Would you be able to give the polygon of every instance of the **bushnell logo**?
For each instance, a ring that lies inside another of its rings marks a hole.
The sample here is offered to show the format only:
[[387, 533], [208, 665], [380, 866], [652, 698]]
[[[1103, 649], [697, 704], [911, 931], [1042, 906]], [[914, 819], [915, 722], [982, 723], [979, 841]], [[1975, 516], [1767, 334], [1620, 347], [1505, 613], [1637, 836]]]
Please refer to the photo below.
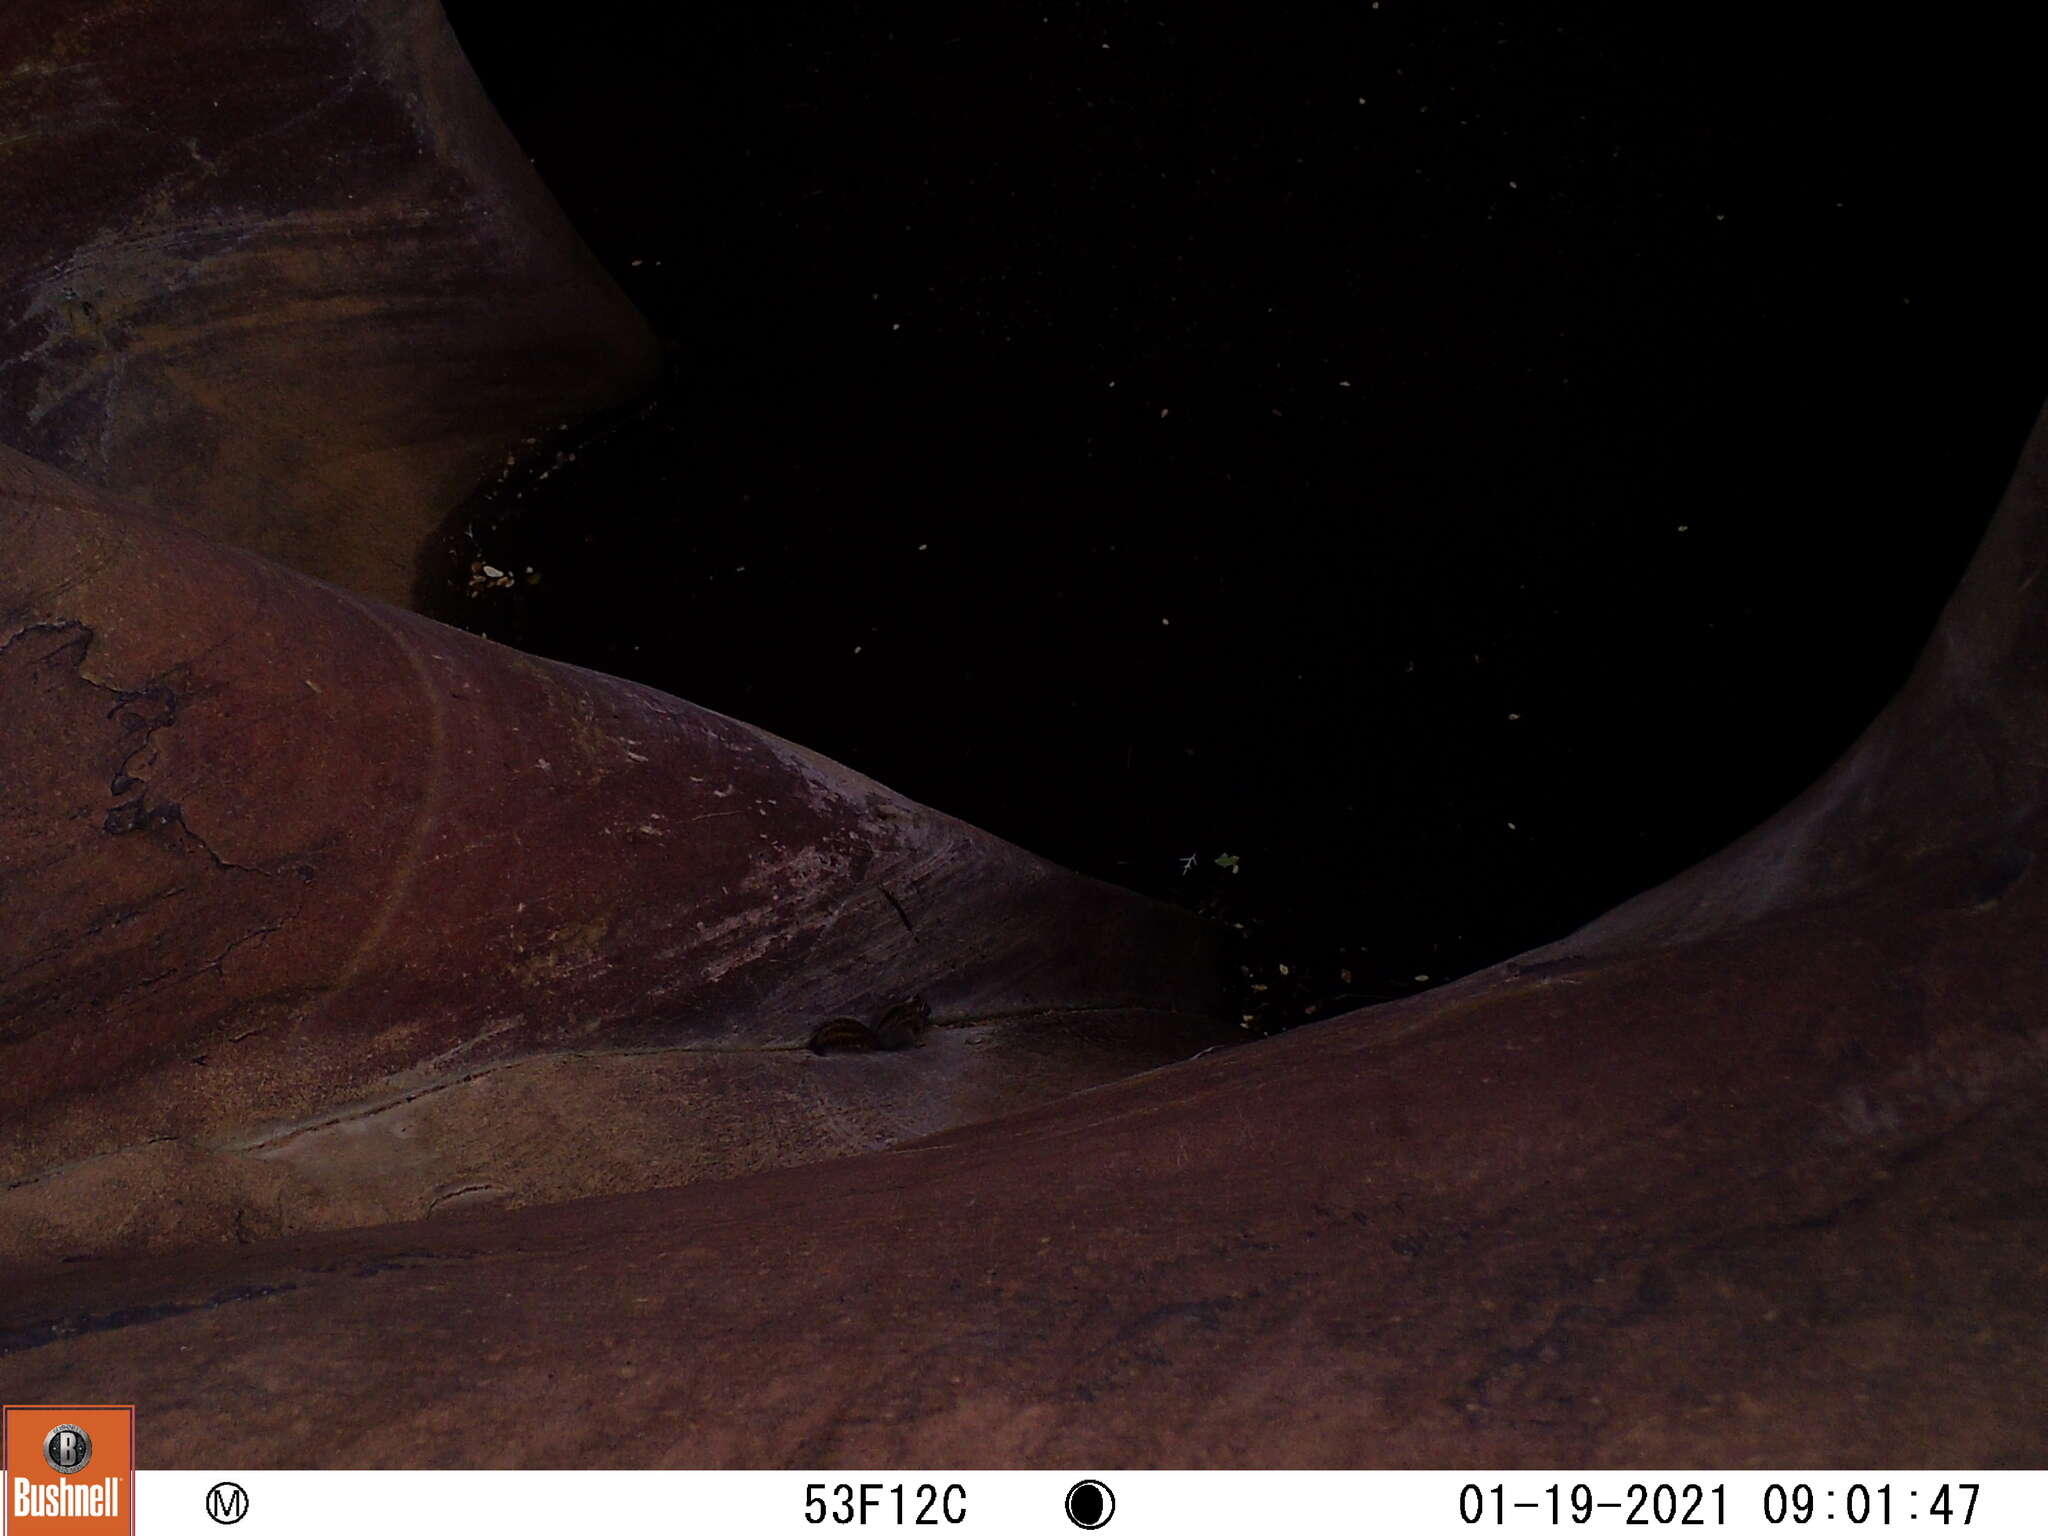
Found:
[[91, 1405], [6, 1406], [0, 1416], [0, 1522], [7, 1536], [134, 1536], [134, 1410], [131, 1406]]

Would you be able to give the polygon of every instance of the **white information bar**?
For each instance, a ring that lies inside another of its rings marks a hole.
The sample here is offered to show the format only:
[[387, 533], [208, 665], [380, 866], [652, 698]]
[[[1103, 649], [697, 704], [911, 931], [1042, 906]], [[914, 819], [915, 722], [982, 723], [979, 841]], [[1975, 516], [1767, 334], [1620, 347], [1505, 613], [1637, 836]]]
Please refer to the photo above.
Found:
[[760, 1532], [786, 1536], [845, 1536], [866, 1532], [1038, 1536], [1094, 1529], [1120, 1536], [1190, 1536], [1309, 1532], [1461, 1536], [1554, 1532], [1793, 1536], [1879, 1531], [2037, 1536], [2048, 1529], [2048, 1471], [1432, 1472], [847, 1472], [532, 1471], [528, 1472], [142, 1472], [137, 1475], [136, 1512], [140, 1536], [214, 1536], [228, 1525], [244, 1536], [342, 1536], [346, 1533], [434, 1536]]

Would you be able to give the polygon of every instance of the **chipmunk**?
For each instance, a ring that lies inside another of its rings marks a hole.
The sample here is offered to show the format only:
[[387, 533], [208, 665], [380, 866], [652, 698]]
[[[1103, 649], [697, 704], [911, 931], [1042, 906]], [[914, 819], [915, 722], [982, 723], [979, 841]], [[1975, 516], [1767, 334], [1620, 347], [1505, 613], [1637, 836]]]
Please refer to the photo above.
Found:
[[918, 1044], [931, 1019], [929, 1005], [920, 995], [892, 1005], [873, 1026], [851, 1016], [841, 1016], [830, 1019], [813, 1031], [807, 1046], [815, 1053], [905, 1049]]

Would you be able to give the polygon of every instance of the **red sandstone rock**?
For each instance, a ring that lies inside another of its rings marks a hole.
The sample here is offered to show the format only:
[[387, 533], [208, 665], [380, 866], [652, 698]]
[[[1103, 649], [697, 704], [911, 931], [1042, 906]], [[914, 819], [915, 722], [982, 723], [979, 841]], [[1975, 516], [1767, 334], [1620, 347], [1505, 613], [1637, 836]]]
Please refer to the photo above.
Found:
[[[2038, 870], [2048, 758], [2048, 423], [1909, 686], [1837, 768], [1787, 812], [1727, 852], [1556, 946], [1434, 992], [885, 1153], [688, 1187], [213, 1252], [146, 1269], [106, 1262], [23, 1279], [0, 1312], [0, 1379], [17, 1399], [140, 1402], [154, 1465], [660, 1464], [665, 1465], [2037, 1465], [2048, 1404], [2048, 1341], [2038, 1314], [2048, 1275], [2048, 889]], [[252, 1392], [289, 1406], [252, 1445], [242, 1418]]]
[[83, 6], [72, 0], [13, 0], [0, 11], [0, 52], [11, 72], [0, 98], [0, 442], [150, 504], [215, 536], [378, 598], [409, 603], [428, 536], [524, 435], [620, 400], [650, 379], [657, 358], [648, 330], [580, 242], [485, 99], [434, 0], [225, 0], [200, 8], [170, 0]]
[[[465, 1202], [552, 1199], [774, 1166], [890, 1144], [1169, 1061], [1199, 1048], [1214, 1003], [1205, 932], [1193, 918], [1055, 868], [787, 742], [646, 688], [538, 660], [340, 591], [117, 504], [0, 449], [0, 785], [0, 891], [0, 1262], [171, 1247], [419, 1215]], [[819, 1057], [806, 1043], [835, 1016], [866, 1023], [916, 997], [934, 1016], [917, 1049]]]
[[[2048, 755], [2048, 427], [2042, 430], [1913, 680], [1845, 759], [1788, 811], [1698, 868], [1550, 947], [1422, 997], [1069, 1097], [1184, 1050], [1205, 998], [1197, 935], [1172, 915], [1055, 870], [778, 740], [644, 689], [522, 657], [319, 586], [0, 454], [0, 1261], [0, 1399], [140, 1403], [149, 1465], [672, 1464], [2038, 1464], [2048, 1381], [2048, 1130], [2042, 798]], [[18, 70], [0, 122], [12, 217], [0, 231], [0, 427], [13, 443], [214, 534], [364, 590], [404, 598], [424, 534], [520, 432], [623, 394], [650, 364], [644, 333], [535, 184], [427, 3], [87, 7], [27, 0], [0, 16]], [[919, 1049], [821, 1058], [801, 1048], [817, 1024], [917, 996], [937, 1015]], [[285, 1405], [249, 1440], [251, 1395]], [[896, 1151], [825, 1160], [954, 1126]]]

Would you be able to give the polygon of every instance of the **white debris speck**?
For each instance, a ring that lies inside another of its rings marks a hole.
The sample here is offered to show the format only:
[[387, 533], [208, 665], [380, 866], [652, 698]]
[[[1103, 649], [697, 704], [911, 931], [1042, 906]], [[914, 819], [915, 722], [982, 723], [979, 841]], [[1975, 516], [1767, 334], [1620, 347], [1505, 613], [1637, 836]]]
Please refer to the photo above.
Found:
[[481, 568], [482, 574], [491, 579], [499, 579], [506, 575], [503, 571], [489, 564], [484, 564]]
[[1432, 978], [1427, 974], [1416, 974], [1413, 979], [1417, 982], [1426, 983]]

